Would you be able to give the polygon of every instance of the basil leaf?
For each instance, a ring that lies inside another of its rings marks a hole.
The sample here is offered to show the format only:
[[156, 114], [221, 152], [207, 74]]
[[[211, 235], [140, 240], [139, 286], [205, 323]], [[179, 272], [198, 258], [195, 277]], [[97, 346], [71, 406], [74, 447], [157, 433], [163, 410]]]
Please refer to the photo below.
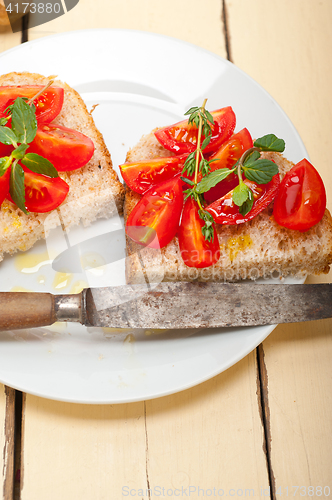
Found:
[[254, 146], [259, 148], [264, 151], [268, 151], [283, 152], [285, 148], [285, 141], [282, 139], [277, 138], [274, 134], [269, 134], [259, 138], [254, 142]]
[[2, 177], [5, 173], [9, 167], [11, 163], [12, 162], [8, 162], [9, 158], [10, 157], [3, 157], [1, 158], [0, 159], [0, 177]]
[[58, 177], [59, 175], [57, 171], [51, 162], [45, 158], [37, 154], [33, 153], [28, 153], [22, 158], [21, 163], [35, 173], [46, 175], [52, 178]]
[[248, 199], [239, 207], [239, 211], [243, 217], [244, 216], [247, 215], [251, 210], [253, 206], [254, 202], [254, 198], [253, 193], [249, 187], [248, 190]]
[[265, 184], [271, 181], [273, 176], [277, 174], [279, 170], [277, 165], [273, 162], [269, 160], [265, 159], [259, 159], [254, 162], [243, 165], [244, 174], [246, 178], [255, 182], [258, 184]]
[[226, 178], [234, 171], [232, 170], [227, 168], [223, 168], [214, 171], [204, 177], [203, 178], [197, 185], [196, 190], [197, 193], [201, 194], [208, 191], [213, 187]]
[[29, 146], [26, 144], [21, 144], [11, 153], [12, 157], [16, 159], [22, 159], [24, 156], [26, 151]]
[[244, 163], [242, 164], [245, 165], [250, 164], [254, 162], [258, 159], [259, 159], [261, 155], [259, 151], [252, 151], [245, 159]]
[[15, 134], [9, 127], [1, 126], [0, 127], [0, 142], [7, 145], [12, 145], [17, 146], [18, 139]]
[[1, 118], [0, 119], [0, 126], [5, 126], [7, 124], [8, 120], [8, 118], [3, 117]]
[[36, 135], [37, 129], [37, 121], [33, 110], [23, 99], [18, 97], [15, 101], [12, 112], [12, 129], [15, 133], [17, 137], [18, 142], [23, 143], [28, 143], [32, 142]]
[[243, 181], [233, 190], [232, 199], [235, 204], [240, 207], [241, 206], [246, 202], [249, 196], [249, 188]]
[[24, 176], [24, 172], [22, 168], [18, 163], [14, 163], [11, 170], [10, 183], [10, 194], [15, 204], [26, 214], [28, 213], [25, 207], [25, 197]]

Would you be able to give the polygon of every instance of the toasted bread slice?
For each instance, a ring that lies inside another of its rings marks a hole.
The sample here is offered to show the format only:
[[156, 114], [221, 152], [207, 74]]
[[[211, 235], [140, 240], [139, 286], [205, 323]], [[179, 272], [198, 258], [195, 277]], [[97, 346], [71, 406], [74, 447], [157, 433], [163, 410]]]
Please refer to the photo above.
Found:
[[[142, 247], [127, 237], [127, 251], [126, 278], [128, 283], [171, 281], [234, 281], [242, 279], [256, 279], [260, 277], [284, 277], [289, 276], [302, 277], [308, 274], [328, 273], [332, 258], [332, 217], [327, 209], [322, 221], [304, 233], [278, 226], [273, 217], [273, 202], [267, 208], [252, 220], [237, 226], [226, 226], [216, 225], [221, 252], [220, 260], [213, 266], [201, 269], [187, 267], [181, 257], [177, 236], [164, 249], [156, 250]], [[130, 162], [163, 156], [170, 156], [170, 152], [164, 149], [158, 142], [152, 132], [141, 139], [136, 146], [128, 152], [126, 161]], [[124, 214], [126, 219], [142, 196], [126, 187]], [[265, 157], [272, 159], [278, 164], [281, 177], [294, 165], [279, 153], [264, 153]]]
[[[62, 110], [53, 122], [78, 131], [91, 138], [95, 146], [95, 152], [90, 161], [82, 168], [74, 171], [60, 173], [60, 175], [70, 186], [68, 196], [60, 207], [54, 211], [43, 214], [39, 213], [24, 214], [16, 205], [6, 201], [1, 205], [0, 214], [0, 262], [5, 253], [13, 253], [19, 250], [26, 250], [32, 247], [37, 240], [46, 236], [49, 230], [61, 223], [67, 229], [82, 222], [85, 226], [90, 224], [98, 218], [111, 216], [118, 212], [122, 213], [124, 189], [112, 167], [111, 158], [102, 136], [96, 127], [93, 119], [80, 96], [76, 91], [63, 82], [56, 80], [53, 85], [64, 87], [64, 102]], [[24, 72], [25, 73], [11, 73], [0, 77], [0, 86], [13, 85], [46, 85], [52, 76], [48, 77]]]

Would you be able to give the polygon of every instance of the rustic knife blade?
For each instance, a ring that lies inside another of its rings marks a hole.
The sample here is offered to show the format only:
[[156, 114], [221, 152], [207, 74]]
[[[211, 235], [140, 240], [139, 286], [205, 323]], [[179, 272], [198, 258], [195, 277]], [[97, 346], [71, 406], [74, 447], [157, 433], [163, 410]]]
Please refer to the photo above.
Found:
[[156, 285], [128, 285], [113, 287], [87, 289], [76, 295], [54, 295], [45, 293], [0, 292], [0, 330], [51, 325], [56, 321], [77, 321], [88, 326], [123, 328], [147, 328], [170, 329], [232, 327], [262, 325], [315, 320], [332, 317], [332, 284], [311, 284], [307, 285], [287, 284], [235, 283], [232, 284], [175, 282], [177, 283], [160, 283]]
[[129, 287], [91, 289], [86, 292], [86, 324], [97, 326], [107, 326], [127, 328], [202, 328], [261, 325], [305, 321], [332, 317], [332, 284], [311, 285], [265, 284], [242, 283], [232, 284], [202, 283], [178, 283], [161, 283], [148, 293], [140, 285]]

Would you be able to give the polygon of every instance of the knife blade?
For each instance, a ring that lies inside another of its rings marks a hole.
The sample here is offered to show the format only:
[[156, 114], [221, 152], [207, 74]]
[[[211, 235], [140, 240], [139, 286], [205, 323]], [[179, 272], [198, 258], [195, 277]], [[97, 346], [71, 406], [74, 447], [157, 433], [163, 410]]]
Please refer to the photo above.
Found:
[[310, 284], [306, 285], [288, 284], [230, 283], [225, 284], [211, 283], [164, 282], [154, 285], [127, 285], [123, 286], [85, 289], [80, 294], [70, 295], [53, 295], [48, 293], [18, 292], [0, 292], [0, 330], [27, 328], [50, 325], [57, 321], [75, 321], [87, 326], [141, 329], [147, 328], [170, 329], [233, 327], [274, 324], [314, 320], [332, 317], [332, 284]]

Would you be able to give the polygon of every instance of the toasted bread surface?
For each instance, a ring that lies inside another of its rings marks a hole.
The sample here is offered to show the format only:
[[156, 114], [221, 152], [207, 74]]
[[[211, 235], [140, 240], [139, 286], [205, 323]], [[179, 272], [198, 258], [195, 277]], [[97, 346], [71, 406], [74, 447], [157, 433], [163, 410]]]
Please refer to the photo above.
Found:
[[[13, 204], [6, 200], [1, 206], [0, 215], [0, 262], [5, 253], [13, 253], [19, 250], [26, 250], [32, 247], [37, 240], [46, 236], [49, 230], [61, 224], [67, 229], [80, 223], [88, 225], [98, 218], [111, 216], [118, 212], [122, 213], [124, 193], [124, 188], [113, 169], [110, 155], [101, 134], [97, 129], [92, 118], [79, 94], [65, 83], [55, 80], [53, 86], [64, 87], [64, 102], [62, 110], [53, 122], [78, 131], [91, 138], [95, 146], [94, 154], [90, 161], [82, 168], [71, 172], [63, 172], [59, 174], [69, 185], [69, 193], [62, 205], [55, 210], [44, 214], [38, 213], [25, 214]], [[46, 85], [54, 76], [45, 77], [40, 74], [25, 73], [12, 73], [0, 76], [0, 86], [13, 85]]]
[[[144, 282], [173, 281], [235, 281], [240, 279], [277, 278], [289, 276], [302, 277], [308, 274], [328, 273], [332, 258], [332, 217], [326, 209], [323, 219], [308, 231], [304, 233], [279, 226], [273, 218], [273, 201], [269, 206], [252, 220], [237, 226], [228, 226], [216, 225], [221, 253], [219, 261], [212, 266], [201, 269], [187, 267], [182, 260], [177, 237], [172, 240], [164, 249], [156, 250], [142, 247], [127, 237], [127, 252], [126, 275], [127, 282], [131, 284]], [[138, 144], [128, 152], [126, 161], [131, 162], [161, 156], [170, 156], [169, 152], [160, 145], [152, 133], [142, 137]], [[124, 211], [125, 221], [142, 196], [126, 188]], [[281, 177], [294, 165], [279, 153], [262, 153], [266, 157], [273, 160], [278, 164]]]

